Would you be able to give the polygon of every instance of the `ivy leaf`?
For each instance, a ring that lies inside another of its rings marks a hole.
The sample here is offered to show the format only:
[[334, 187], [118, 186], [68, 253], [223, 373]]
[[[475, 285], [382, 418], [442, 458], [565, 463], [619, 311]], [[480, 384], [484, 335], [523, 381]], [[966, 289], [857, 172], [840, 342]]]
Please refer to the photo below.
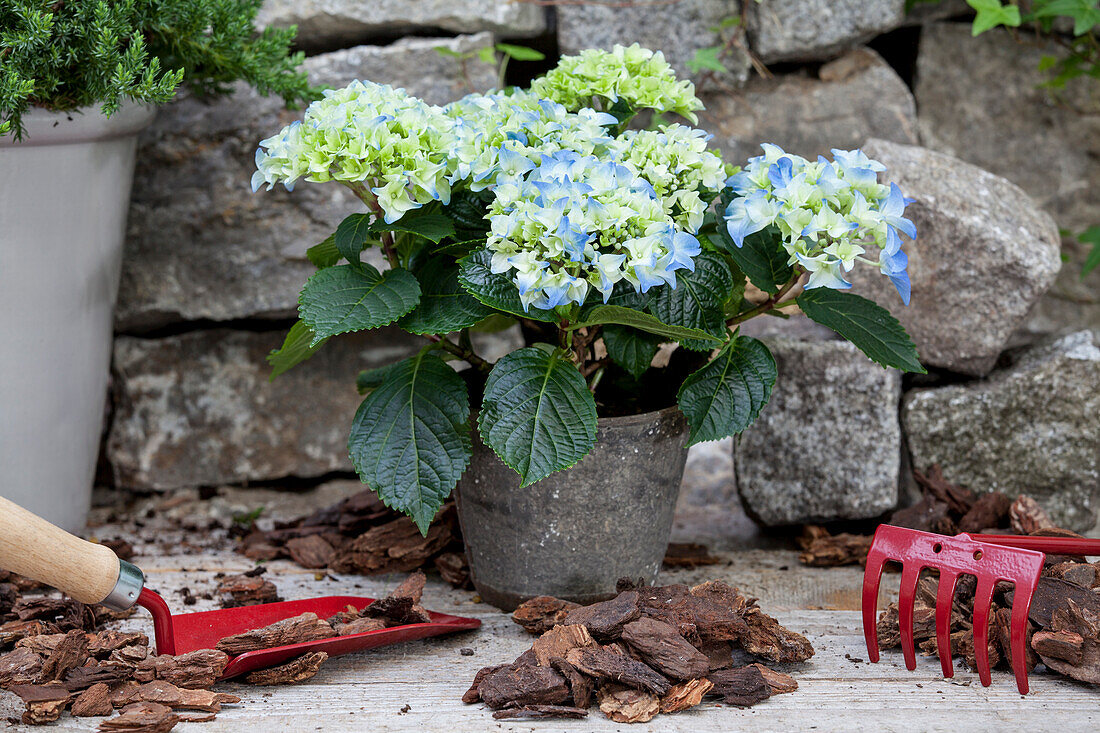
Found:
[[720, 222], [718, 228], [719, 239], [724, 249], [755, 286], [768, 293], [775, 293], [793, 276], [793, 268], [788, 262], [789, 256], [780, 244], [780, 234], [778, 228], [770, 226], [759, 232], [747, 236], [741, 247], [737, 247], [724, 224]]
[[362, 402], [354, 418], [348, 442], [349, 456], [361, 480], [375, 492], [386, 506], [410, 516], [425, 536], [433, 519], [468, 465], [471, 455], [468, 394], [464, 380], [439, 357], [429, 352], [422, 352], [387, 369], [384, 378]]
[[984, 32], [1001, 25], [1012, 27], [1018, 27], [1021, 23], [1019, 8], [1015, 5], [1005, 5], [999, 0], [967, 0], [968, 5], [976, 11], [976, 15], [973, 21], [972, 30], [972, 36], [977, 36]]
[[603, 340], [609, 356], [637, 380], [650, 366], [662, 340], [660, 337], [630, 327], [615, 325], [609, 325], [602, 330]]
[[653, 315], [620, 306], [606, 305], [597, 305], [585, 311], [580, 322], [570, 324], [570, 330], [596, 325], [607, 324], [625, 325], [674, 340], [701, 340], [709, 343], [711, 349], [721, 343], [722, 339], [700, 329], [664, 323]]
[[525, 311], [520, 300], [519, 291], [514, 281], [503, 274], [493, 274], [490, 268], [491, 254], [485, 249], [480, 249], [459, 260], [459, 282], [473, 297], [491, 308], [525, 318], [546, 322], [556, 322], [558, 319], [552, 311], [532, 307]]
[[335, 247], [339, 253], [343, 257], [350, 263], [358, 263], [362, 252], [371, 236], [371, 214], [352, 214], [344, 219], [338, 226], [333, 236]]
[[415, 307], [420, 297], [420, 290], [416, 278], [405, 269], [387, 270], [384, 274], [365, 262], [360, 264], [336, 266], [320, 270], [309, 278], [299, 297], [299, 314], [303, 322], [314, 331], [313, 346], [326, 338], [337, 334], [375, 328], [392, 323]]
[[420, 285], [421, 295], [417, 306], [398, 321], [398, 325], [410, 333], [421, 334], [446, 334], [472, 326], [492, 314], [493, 310], [470, 295], [458, 282], [459, 269], [456, 263], [445, 258], [437, 257], [432, 259], [415, 274]]
[[456, 232], [453, 222], [445, 215], [438, 213], [429, 213], [417, 214], [418, 209], [407, 213], [400, 219], [388, 225], [384, 220], [375, 221], [370, 227], [370, 232], [376, 234], [383, 232], [404, 232], [414, 234], [437, 244], [446, 237], [454, 237]]
[[870, 358], [881, 365], [916, 373], [927, 373], [919, 361], [915, 346], [902, 326], [886, 309], [867, 299], [857, 295], [824, 288], [816, 288], [804, 292], [795, 299], [799, 308], [811, 319], [833, 330], [859, 348]]
[[1093, 245], [1092, 249], [1086, 257], [1081, 269], [1080, 277], [1083, 279], [1094, 269], [1100, 265], [1100, 225], [1093, 225], [1076, 237], [1079, 242]]
[[546, 58], [545, 54], [529, 47], [522, 46], [504, 43], [497, 43], [495, 49], [515, 60], [522, 61], [540, 61]]
[[714, 359], [684, 380], [677, 397], [680, 408], [687, 418], [690, 429], [690, 444], [721, 439], [740, 433], [752, 424], [768, 401], [777, 375], [776, 364], [768, 348], [761, 342], [750, 337], [739, 335], [729, 341]]
[[574, 365], [557, 353], [534, 347], [528, 347], [512, 352], [498, 361], [487, 379], [479, 422], [481, 437], [503, 461], [521, 476], [521, 489], [555, 472], [570, 467], [589, 453], [596, 441], [597, 418], [595, 401], [584, 379]]
[[307, 249], [306, 254], [311, 263], [319, 269], [330, 267], [335, 265], [341, 260], [341, 254], [335, 243], [335, 234], [332, 234], [322, 242]]
[[281, 347], [272, 351], [265, 359], [273, 369], [268, 380], [272, 381], [278, 376], [300, 363], [308, 359], [321, 348], [327, 339], [315, 340], [315, 335], [312, 329], [300, 320], [291, 327]]
[[699, 340], [698, 336], [681, 340], [686, 347], [697, 350], [713, 349], [715, 342], [724, 340], [727, 331], [725, 323], [724, 307], [733, 287], [732, 273], [724, 258], [717, 254], [703, 253], [695, 258], [695, 272], [683, 271], [677, 273], [677, 285], [675, 289], [666, 286], [659, 288], [650, 304], [650, 311], [663, 323], [686, 327], [709, 334], [717, 338]]

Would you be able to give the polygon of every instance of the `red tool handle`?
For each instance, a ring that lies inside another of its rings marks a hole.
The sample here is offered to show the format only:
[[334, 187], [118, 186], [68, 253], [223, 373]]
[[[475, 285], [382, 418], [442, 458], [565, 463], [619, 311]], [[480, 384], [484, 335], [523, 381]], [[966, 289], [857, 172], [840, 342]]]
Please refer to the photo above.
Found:
[[978, 542], [1024, 549], [1029, 549], [1051, 554], [1057, 554], [1087, 556], [1095, 556], [1100, 555], [1100, 539], [1090, 539], [1074, 537], [1033, 536], [1013, 535], [973, 534], [967, 534], [971, 539]]

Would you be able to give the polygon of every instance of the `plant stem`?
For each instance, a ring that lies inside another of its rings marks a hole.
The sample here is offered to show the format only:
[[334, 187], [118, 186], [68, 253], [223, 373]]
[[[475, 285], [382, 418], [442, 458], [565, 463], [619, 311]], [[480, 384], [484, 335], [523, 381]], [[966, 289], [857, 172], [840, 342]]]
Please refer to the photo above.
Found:
[[606, 366], [600, 366], [595, 372], [589, 384], [590, 391], [594, 394], [605, 373]]
[[[379, 219], [383, 217], [384, 213], [375, 196], [364, 182], [351, 182], [346, 184], [368, 207]], [[400, 267], [400, 262], [394, 244], [393, 232], [383, 232], [380, 236], [382, 250], [391, 268], [396, 269]]]
[[492, 370], [493, 365], [484, 359], [476, 355], [471, 348], [467, 348], [454, 343], [447, 338], [436, 335], [429, 334], [423, 336], [428, 340], [439, 345], [442, 348], [452, 354], [466, 361], [473, 367], [486, 374]]
[[803, 273], [802, 268], [796, 268], [790, 280], [782, 286], [780, 290], [758, 305], [727, 320], [727, 326], [733, 326], [765, 313], [775, 308], [780, 308], [792, 304], [793, 300], [780, 304], [780, 300], [797, 284]]

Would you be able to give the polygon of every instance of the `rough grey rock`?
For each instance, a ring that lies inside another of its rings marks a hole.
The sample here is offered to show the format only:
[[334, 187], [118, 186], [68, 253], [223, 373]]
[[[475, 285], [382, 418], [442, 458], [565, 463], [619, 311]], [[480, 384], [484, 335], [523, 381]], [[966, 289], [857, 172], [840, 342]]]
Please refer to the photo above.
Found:
[[906, 211], [917, 227], [917, 241], [905, 244], [913, 290], [910, 306], [903, 306], [892, 284], [872, 267], [855, 267], [851, 274], [856, 291], [889, 309], [912, 337], [923, 364], [972, 375], [987, 374], [1030, 309], [1054, 281], [1060, 267], [1058, 231], [1053, 222], [1021, 189], [1004, 179], [955, 158], [920, 147], [870, 139], [863, 148], [868, 155], [886, 165], [885, 179], [896, 182], [905, 195], [916, 200]]
[[[1095, 105], [1094, 80], [1086, 78], [1071, 81], [1059, 95], [1062, 104], [1038, 85], [1049, 77], [1037, 67], [1042, 56], [1057, 53], [1057, 47], [1018, 43], [1009, 33], [998, 30], [971, 39], [968, 24], [940, 23], [928, 26], [922, 31], [915, 92], [920, 108], [919, 123], [926, 146], [956, 156], [1015, 182], [1053, 216], [1057, 224], [1076, 233], [1100, 221], [1100, 114], [1082, 114], [1074, 107]], [[1085, 250], [1067, 241], [1066, 248], [1070, 258], [1053, 288], [1043, 297], [1015, 340], [1023, 343], [1043, 334], [1085, 327], [1100, 328], [1100, 270], [1082, 282], [1079, 273]]]
[[746, 22], [751, 50], [766, 63], [797, 60], [802, 61], [825, 59], [835, 56], [846, 48], [857, 45], [901, 24], [905, 16], [905, 0], [758, 0], [746, 4], [748, 11]]
[[1100, 483], [1100, 336], [1090, 331], [1081, 331], [1039, 344], [1023, 353], [1013, 365], [992, 374], [987, 380], [969, 384], [917, 390], [905, 395], [902, 416], [915, 467], [923, 470], [939, 463], [946, 479], [977, 491], [1000, 490], [1013, 497], [1023, 492], [1037, 498], [1059, 526], [1085, 532], [1096, 523]]
[[714, 134], [713, 146], [722, 151], [727, 162], [738, 164], [760, 153], [760, 142], [772, 142], [790, 152], [813, 158], [834, 148], [854, 149], [870, 136], [914, 144], [918, 142], [915, 103], [904, 82], [878, 54], [868, 49], [857, 49], [821, 67], [817, 78], [801, 73], [778, 75], [769, 79], [755, 77], [738, 93], [707, 94], [702, 98], [708, 108], [700, 113], [700, 126]]
[[730, 40], [729, 53], [722, 59], [730, 74], [726, 81], [740, 82], [747, 78], [750, 64], [745, 48], [744, 33], [740, 27], [731, 27], [718, 32], [714, 30], [722, 21], [738, 16], [741, 0], [679, 0], [628, 4], [592, 0], [584, 3], [560, 5], [556, 8], [559, 46], [563, 54], [572, 54], [587, 48], [610, 50], [614, 44], [630, 45], [636, 42], [645, 47], [662, 52], [681, 77], [700, 79], [701, 75], [691, 73], [688, 64], [697, 49], [719, 45]]
[[384, 365], [413, 353], [424, 342], [395, 329], [335, 338], [307, 362], [270, 383], [265, 356], [282, 343], [283, 332], [248, 332], [213, 329], [162, 339], [116, 338], [114, 360], [115, 415], [106, 447], [117, 485], [124, 488], [162, 490], [294, 477], [310, 477], [351, 469], [347, 454], [347, 431], [360, 401], [354, 379], [360, 370]]
[[453, 33], [472, 33], [487, 31], [513, 38], [539, 35], [546, 28], [546, 9], [537, 4], [507, 0], [364, 0], [266, 0], [257, 17], [257, 25], [282, 27], [298, 25], [296, 43], [303, 48], [331, 48], [441, 30]]
[[[123, 333], [154, 328], [175, 322], [204, 319], [219, 321], [252, 318], [284, 318], [295, 312], [299, 288], [314, 269], [305, 258], [305, 249], [327, 237], [343, 217], [363, 206], [343, 185], [301, 183], [291, 195], [280, 188], [253, 194], [249, 186], [257, 144], [303, 113], [283, 109], [280, 100], [263, 98], [243, 86], [231, 97], [208, 104], [186, 97], [162, 109], [155, 124], [142, 136], [134, 182], [115, 328]], [[385, 47], [362, 46], [308, 58], [305, 64], [313, 83], [341, 86], [357, 78], [395, 84], [433, 103], [444, 103], [469, 91], [454, 63], [433, 50], [441, 45], [463, 52], [492, 43], [489, 33], [448, 39], [406, 39]], [[486, 64], [470, 63], [469, 70], [474, 87], [486, 89], [496, 81], [493, 70]]]
[[755, 424], [742, 434], [734, 449], [737, 487], [747, 512], [767, 527], [828, 520], [870, 518], [887, 511], [897, 504], [901, 443], [898, 409], [901, 386], [899, 373], [875, 365], [854, 346], [846, 341], [805, 341], [772, 338], [768, 343], [777, 361], [779, 375], [771, 399]]

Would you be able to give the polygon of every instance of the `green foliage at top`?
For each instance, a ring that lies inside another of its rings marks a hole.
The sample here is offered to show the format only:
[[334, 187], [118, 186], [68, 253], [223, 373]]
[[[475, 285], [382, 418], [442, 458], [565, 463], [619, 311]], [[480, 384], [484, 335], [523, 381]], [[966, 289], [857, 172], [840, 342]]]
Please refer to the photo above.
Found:
[[0, 0], [0, 126], [20, 138], [23, 132], [22, 115], [32, 105], [63, 112], [97, 104], [106, 115], [114, 113], [125, 99], [162, 105], [171, 99], [181, 82], [202, 96], [228, 93], [232, 82], [245, 80], [263, 94], [280, 95], [290, 106], [314, 97], [303, 73], [297, 70], [304, 56], [288, 52], [296, 32], [294, 28], [255, 30], [253, 21], [263, 0]]

